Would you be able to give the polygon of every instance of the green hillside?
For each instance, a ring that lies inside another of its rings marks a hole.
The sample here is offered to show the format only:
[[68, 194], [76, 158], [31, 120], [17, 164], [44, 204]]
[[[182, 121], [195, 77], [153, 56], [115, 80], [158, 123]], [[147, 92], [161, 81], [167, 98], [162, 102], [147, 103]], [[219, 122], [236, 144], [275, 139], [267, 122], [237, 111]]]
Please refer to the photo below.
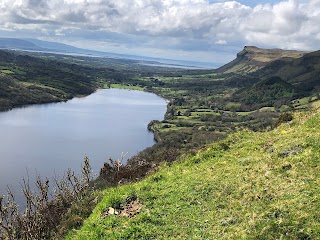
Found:
[[95, 78], [91, 76], [90, 69], [79, 66], [51, 60], [47, 58], [33, 57], [22, 53], [11, 51], [4, 51], [0, 50], [0, 111], [10, 109], [14, 107], [30, 104], [44, 103], [68, 100], [74, 96], [87, 95], [93, 92], [98, 86]]
[[59, 91], [59, 89], [51, 88], [47, 86], [43, 86], [35, 84], [22, 83], [18, 81], [13, 77], [10, 76], [10, 74], [0, 74], [0, 110], [6, 110], [11, 108], [14, 106], [20, 106], [28, 104], [41, 103], [60, 101], [66, 99], [66, 95], [63, 91]]
[[227, 139], [213, 144], [206, 149], [195, 154], [182, 157], [179, 162], [169, 165], [161, 165], [158, 172], [137, 183], [107, 189], [101, 192], [102, 200], [96, 207], [81, 229], [71, 231], [65, 239], [318, 239], [320, 235], [320, 140], [320, 133], [318, 129], [320, 122], [319, 102], [314, 102], [314, 110], [307, 113], [296, 113], [293, 121], [281, 125], [277, 128], [269, 132], [254, 132], [243, 130], [230, 135]]
[[296, 88], [291, 84], [281, 79], [280, 77], [275, 76], [260, 81], [253, 85], [247, 88], [243, 88], [236, 92], [233, 96], [233, 100], [245, 104], [260, 104], [260, 107], [265, 106], [273, 106], [277, 105], [280, 106], [289, 102], [293, 99], [303, 95], [303, 94], [300, 90]]
[[283, 80], [287, 81], [302, 90], [307, 91], [317, 90], [320, 85], [320, 51], [316, 51], [307, 54], [300, 58], [296, 59], [291, 59], [291, 61], [286, 61], [278, 60], [269, 64], [263, 69], [257, 72], [259, 77], [263, 77], [272, 75], [281, 77]]
[[307, 52], [291, 50], [273, 49], [266, 49], [258, 48], [254, 46], [245, 46], [243, 50], [238, 53], [236, 58], [232, 61], [217, 69], [217, 73], [222, 73], [245, 74], [254, 72], [277, 60], [288, 61], [304, 56]]

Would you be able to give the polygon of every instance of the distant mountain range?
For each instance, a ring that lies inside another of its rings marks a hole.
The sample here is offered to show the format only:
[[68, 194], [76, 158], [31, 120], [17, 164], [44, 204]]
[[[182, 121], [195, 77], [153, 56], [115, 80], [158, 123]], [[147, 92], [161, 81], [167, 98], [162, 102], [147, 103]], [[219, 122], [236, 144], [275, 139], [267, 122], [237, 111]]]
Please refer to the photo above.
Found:
[[38, 51], [48, 52], [67, 53], [81, 54], [108, 57], [118, 57], [125, 58], [132, 57], [130, 58], [136, 57], [140, 56], [127, 55], [123, 54], [119, 54], [107, 52], [97, 51], [79, 48], [69, 45], [61, 43], [55, 42], [46, 41], [35, 39], [29, 38], [25, 39], [9, 38], [0, 38], [0, 48], [5, 49], [12, 49]]
[[46, 50], [42, 48], [32, 43], [32, 42], [21, 39], [11, 38], [0, 38], [0, 48], [5, 49], [17, 49], [26, 50], [41, 51]]
[[127, 59], [143, 61], [148, 65], [157, 65], [167, 67], [195, 68], [214, 68], [213, 64], [211, 63], [192, 61], [186, 61], [169, 59], [155, 58], [151, 57], [141, 56], [126, 54], [121, 54], [109, 52], [98, 51], [79, 48], [69, 45], [61, 43], [55, 42], [45, 41], [36, 39], [28, 38], [24, 39], [10, 38], [0, 38], [0, 49], [5, 49], [29, 51], [34, 51], [55, 53], [66, 54], [82, 55], [102, 57]]

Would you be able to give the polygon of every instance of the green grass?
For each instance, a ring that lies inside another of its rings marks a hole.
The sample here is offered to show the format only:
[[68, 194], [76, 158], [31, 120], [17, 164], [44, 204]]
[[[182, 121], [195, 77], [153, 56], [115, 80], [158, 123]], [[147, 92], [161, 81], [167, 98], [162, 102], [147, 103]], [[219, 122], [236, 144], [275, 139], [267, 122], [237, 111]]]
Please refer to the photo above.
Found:
[[136, 90], [143, 91], [144, 89], [143, 87], [137, 86], [131, 86], [119, 84], [111, 84], [110, 87], [112, 88], [125, 89], [132, 90]]
[[2, 69], [4, 70], [0, 70], [0, 72], [7, 74], [11, 74], [15, 73], [11, 71], [6, 69]]
[[164, 132], [170, 132], [177, 131], [186, 130], [189, 128], [185, 127], [178, 127], [174, 125], [170, 128], [164, 128], [159, 130], [159, 132], [163, 133]]
[[256, 111], [249, 111], [247, 112], [238, 112], [236, 113], [240, 116], [246, 116]]
[[181, 116], [177, 117], [177, 119], [171, 120], [169, 120], [173, 123], [178, 123], [180, 122], [194, 124], [199, 124], [203, 123], [203, 122], [197, 119], [189, 117], [184, 116]]
[[[274, 112], [276, 111], [274, 107], [263, 107], [258, 110], [258, 111], [263, 112]], [[246, 111], [247, 112], [237, 112], [236, 111], [237, 115], [242, 116], [246, 116], [251, 114], [257, 111]]]
[[[141, 182], [104, 190], [103, 199], [96, 207], [91, 215], [80, 230], [70, 231], [66, 239], [225, 239], [317, 239], [320, 235], [320, 135], [318, 129], [320, 122], [319, 109], [307, 115], [297, 113], [293, 122], [283, 124], [271, 132], [255, 133], [248, 131], [242, 131], [231, 135], [223, 141], [215, 143], [206, 150], [199, 153], [195, 156], [186, 156], [178, 162], [170, 166], [162, 165], [159, 171]], [[103, 214], [108, 208], [126, 204], [131, 198], [138, 198], [143, 206], [139, 215], [133, 218], [114, 216], [107, 216]]]
[[191, 112], [191, 116], [195, 116], [208, 115], [220, 116], [222, 114], [214, 112], [213, 111], [209, 112], [204, 112], [198, 111], [200, 112]]
[[280, 112], [283, 112], [290, 111], [290, 107], [286, 105], [282, 105], [279, 109]]
[[303, 98], [302, 98], [298, 100], [296, 100], [298, 104], [303, 105], [310, 103], [309, 102], [309, 97], [305, 97]]
[[264, 111], [269, 112], [274, 112], [275, 111], [275, 107], [263, 107], [262, 109], [261, 107], [259, 111], [266, 112]]
[[232, 110], [236, 110], [240, 108], [241, 104], [239, 103], [230, 102], [226, 104], [226, 108]]
[[54, 90], [58, 92], [64, 93], [63, 92], [63, 91], [59, 89], [44, 85], [35, 83], [27, 82], [20, 82], [22, 85], [27, 87], [34, 86], [40, 88]]
[[318, 97], [316, 96], [308, 96], [310, 97], [306, 97], [299, 99], [293, 100], [292, 102], [294, 109], [299, 110], [306, 110], [313, 106], [315, 102], [317, 105]]
[[23, 75], [27, 73], [18, 67], [16, 66], [9, 66], [3, 65], [1, 66], [0, 67], [0, 72], [6, 74], [12, 74]]

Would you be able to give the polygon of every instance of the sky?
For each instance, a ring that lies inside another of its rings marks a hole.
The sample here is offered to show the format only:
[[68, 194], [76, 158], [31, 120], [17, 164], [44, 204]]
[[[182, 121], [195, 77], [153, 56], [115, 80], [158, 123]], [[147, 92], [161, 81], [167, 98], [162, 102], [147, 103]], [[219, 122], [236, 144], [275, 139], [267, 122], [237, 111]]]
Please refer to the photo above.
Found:
[[43, 40], [60, 42], [83, 48], [112, 52], [137, 55], [213, 63], [213, 65], [221, 65], [235, 58], [236, 53], [242, 50], [244, 46], [249, 45], [265, 48], [276, 48], [306, 50], [318, 50], [320, 45], [320, 0], [288, 0], [284, 1], [268, 0], [248, 0], [230, 1], [208, 0], [0, 0], [0, 37], [35, 38]]

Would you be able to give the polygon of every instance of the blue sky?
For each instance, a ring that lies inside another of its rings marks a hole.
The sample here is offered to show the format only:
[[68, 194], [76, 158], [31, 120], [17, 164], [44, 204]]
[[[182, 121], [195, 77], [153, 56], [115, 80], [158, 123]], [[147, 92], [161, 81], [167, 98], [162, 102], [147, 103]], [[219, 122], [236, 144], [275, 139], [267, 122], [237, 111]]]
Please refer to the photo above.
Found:
[[247, 0], [235, 1], [203, 0], [0, 0], [0, 37], [36, 38], [44, 40], [62, 42], [76, 46], [90, 49], [165, 58], [210, 62], [214, 65], [221, 65], [233, 59], [237, 53], [246, 45], [253, 45], [266, 48], [277, 48], [307, 50], [316, 50], [320, 44], [320, 0], [251, 1]]

